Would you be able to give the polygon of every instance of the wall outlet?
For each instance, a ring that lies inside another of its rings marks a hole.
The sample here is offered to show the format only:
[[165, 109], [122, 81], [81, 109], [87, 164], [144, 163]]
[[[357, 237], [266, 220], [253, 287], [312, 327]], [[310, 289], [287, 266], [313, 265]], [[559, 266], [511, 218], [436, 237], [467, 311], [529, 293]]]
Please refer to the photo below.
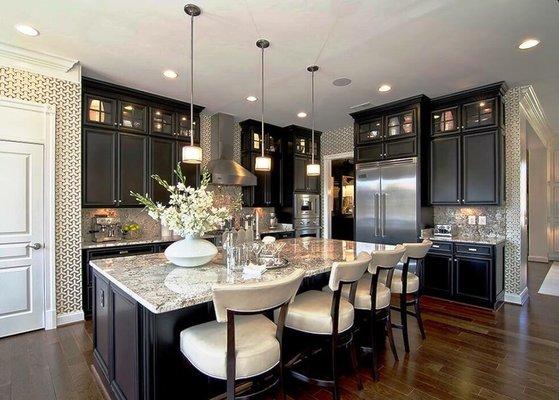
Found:
[[474, 216], [468, 216], [468, 224], [471, 225], [476, 225], [476, 217]]
[[479, 216], [478, 219], [478, 224], [481, 225], [486, 225], [487, 223], [486, 216]]

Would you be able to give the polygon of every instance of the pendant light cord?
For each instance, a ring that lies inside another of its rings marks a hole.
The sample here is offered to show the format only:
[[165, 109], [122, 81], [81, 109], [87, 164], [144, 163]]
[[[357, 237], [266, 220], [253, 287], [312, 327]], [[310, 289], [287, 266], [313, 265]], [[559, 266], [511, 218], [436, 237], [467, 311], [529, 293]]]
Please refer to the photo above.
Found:
[[194, 89], [193, 68], [194, 64], [193, 59], [193, 37], [194, 29], [193, 27], [194, 15], [191, 15], [191, 30], [190, 51], [191, 55], [190, 60], [190, 78], [191, 82], [190, 93], [190, 131], [191, 141], [190, 139], [191, 146], [194, 146], [194, 120], [193, 122], [194, 114], [193, 97], [194, 93]]
[[311, 141], [311, 164], [314, 164], [314, 160], [315, 156], [314, 151], [315, 123], [315, 107], [314, 86], [314, 76], [315, 72], [313, 69], [311, 77], [311, 102], [312, 120]]
[[265, 143], [264, 119], [264, 47], [262, 47], [261, 50], [261, 133], [262, 137], [261, 142], [261, 156], [264, 157], [265, 155], [264, 151]]

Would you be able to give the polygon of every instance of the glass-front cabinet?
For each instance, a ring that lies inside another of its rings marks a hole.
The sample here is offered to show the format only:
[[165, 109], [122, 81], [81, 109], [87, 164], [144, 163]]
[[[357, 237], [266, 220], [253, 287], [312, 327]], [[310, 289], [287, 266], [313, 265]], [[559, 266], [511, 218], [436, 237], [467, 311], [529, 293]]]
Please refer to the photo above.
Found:
[[119, 119], [119, 125], [123, 130], [127, 130], [141, 132], [146, 132], [147, 111], [147, 107], [145, 105], [137, 104], [130, 102], [123, 102], [118, 103], [120, 104]]
[[449, 133], [453, 133], [458, 131], [460, 127], [459, 116], [459, 108], [457, 107], [448, 108], [434, 111], [431, 114], [431, 131], [433, 135]]
[[363, 143], [373, 142], [382, 138], [383, 137], [382, 122], [382, 118], [378, 118], [371, 121], [365, 122], [358, 124], [358, 135], [357, 139], [359, 144], [365, 144]]
[[175, 133], [173, 130], [173, 120], [174, 112], [162, 109], [152, 108], [150, 115], [150, 133], [157, 134], [174, 135]]
[[393, 138], [407, 136], [411, 136], [416, 134], [415, 117], [414, 109], [397, 114], [388, 116], [386, 122], [387, 125], [386, 138]]
[[[190, 114], [184, 113], [176, 113], [176, 131], [177, 135], [185, 138], [190, 139]], [[199, 117], [195, 116], [193, 123], [194, 135], [194, 141], [198, 143], [200, 135], [200, 121]], [[175, 130], [172, 131], [175, 132]]]
[[108, 126], [117, 126], [117, 121], [116, 115], [117, 113], [117, 101], [114, 99], [92, 95], [85, 95], [85, 109], [84, 122], [89, 125]]
[[462, 107], [463, 121], [463, 125], [462, 127], [464, 130], [473, 129], [484, 127], [495, 126], [497, 122], [496, 115], [496, 100], [493, 98], [487, 99], [465, 104]]
[[[310, 156], [312, 149], [312, 139], [305, 137], [295, 137], [295, 153], [298, 155], [306, 155]], [[318, 140], [315, 140], [314, 147], [314, 152], [315, 156], [319, 154], [318, 144]]]

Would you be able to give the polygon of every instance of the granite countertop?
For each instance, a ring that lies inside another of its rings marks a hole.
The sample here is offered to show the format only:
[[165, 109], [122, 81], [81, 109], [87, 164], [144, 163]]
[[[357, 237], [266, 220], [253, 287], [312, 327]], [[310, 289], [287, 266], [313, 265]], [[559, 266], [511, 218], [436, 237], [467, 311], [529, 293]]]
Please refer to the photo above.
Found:
[[185, 268], [176, 266], [168, 261], [162, 253], [107, 259], [92, 260], [89, 265], [153, 313], [162, 313], [211, 301], [212, 297], [212, 289], [214, 285], [227, 283], [231, 284], [249, 282], [269, 281], [288, 275], [298, 268], [304, 269], [306, 277], [330, 271], [333, 261], [352, 260], [358, 252], [391, 249], [395, 246], [328, 239], [306, 238], [285, 239], [286, 244], [280, 255], [290, 261], [287, 267], [276, 269], [269, 269], [259, 277], [248, 279], [243, 276], [242, 272], [234, 272], [228, 273], [220, 254], [210, 263], [197, 268]]
[[506, 241], [506, 237], [499, 237], [477, 236], [473, 236], [457, 235], [452, 237], [436, 236], [430, 236], [425, 238], [435, 241], [441, 241], [461, 243], [486, 244], [487, 245], [497, 245], [502, 243]]
[[293, 232], [294, 230], [293, 225], [291, 224], [285, 224], [281, 223], [275, 228], [263, 227], [259, 229], [259, 233], [260, 235], [267, 234], [278, 233]]
[[[134, 245], [150, 244], [161, 243], [165, 243], [177, 241], [183, 239], [179, 236], [171, 236], [167, 237], [156, 237], [146, 238], [124, 239], [119, 240], [115, 241], [103, 242], [83, 241], [81, 247], [83, 249], [107, 248]], [[216, 237], [216, 235], [209, 234], [202, 237], [206, 239], [211, 239]]]

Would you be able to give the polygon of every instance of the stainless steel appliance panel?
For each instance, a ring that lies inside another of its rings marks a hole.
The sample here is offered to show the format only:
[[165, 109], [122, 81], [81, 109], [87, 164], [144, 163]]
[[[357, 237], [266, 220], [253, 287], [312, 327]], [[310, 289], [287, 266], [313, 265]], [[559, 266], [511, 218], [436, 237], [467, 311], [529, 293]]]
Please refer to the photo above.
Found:
[[320, 195], [315, 194], [301, 193], [295, 193], [294, 196], [294, 218], [314, 218], [320, 216]]
[[367, 164], [358, 164], [356, 167], [356, 195], [355, 200], [356, 204], [355, 211], [356, 231], [355, 240], [365, 242], [375, 242], [379, 239], [380, 231], [380, 223], [379, 219], [380, 205], [380, 167], [375, 165]]
[[393, 244], [407, 242], [417, 242], [417, 184], [416, 163], [411, 161], [393, 163], [381, 166], [380, 225], [381, 242]]

